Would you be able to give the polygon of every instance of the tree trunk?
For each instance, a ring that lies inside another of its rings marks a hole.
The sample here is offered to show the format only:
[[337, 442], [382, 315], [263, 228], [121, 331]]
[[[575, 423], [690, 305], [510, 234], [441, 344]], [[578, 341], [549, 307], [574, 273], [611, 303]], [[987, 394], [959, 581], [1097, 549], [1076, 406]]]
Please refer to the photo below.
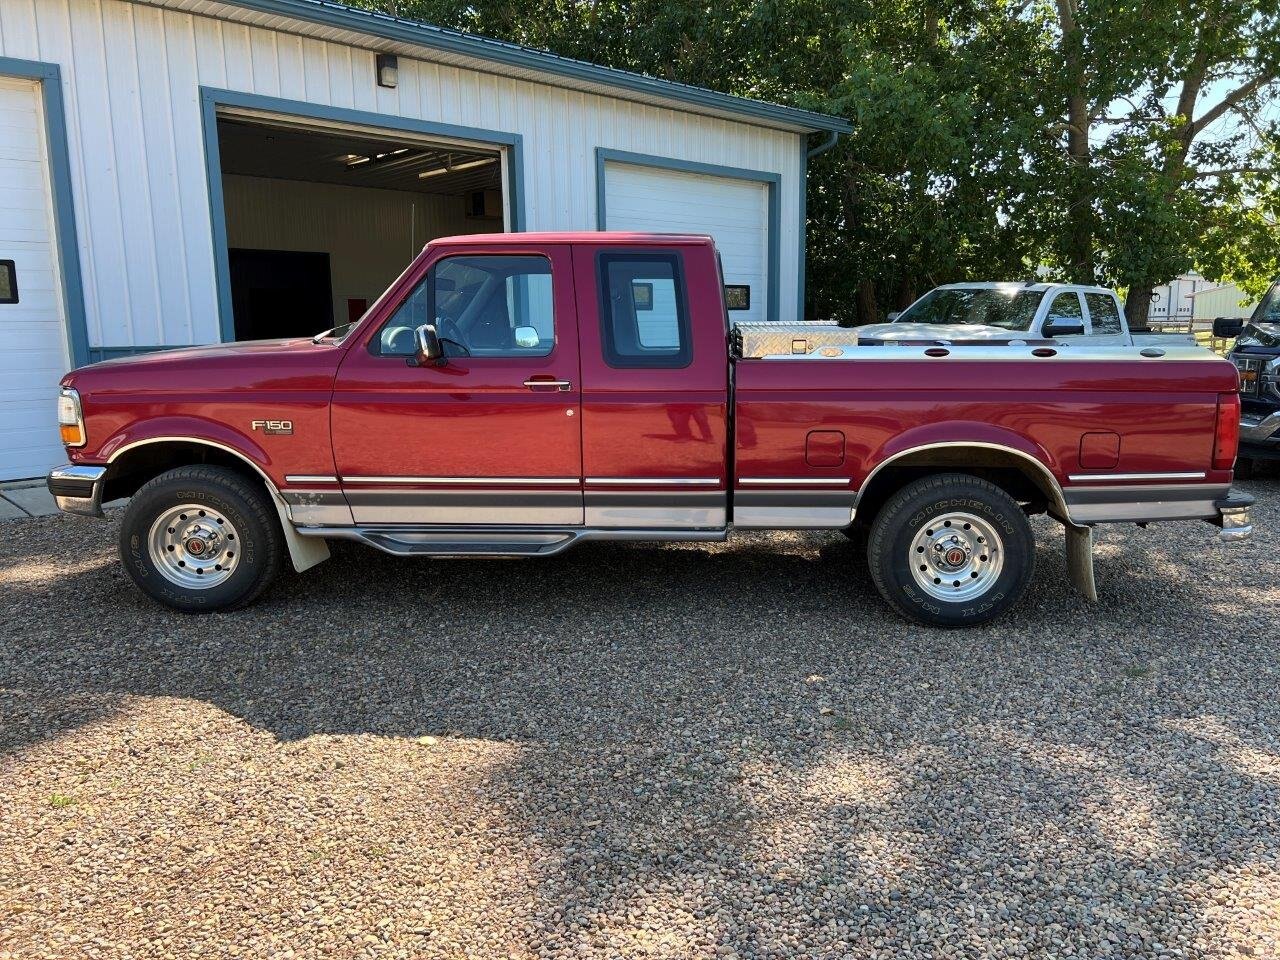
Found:
[[1069, 163], [1067, 234], [1064, 252], [1070, 277], [1075, 283], [1095, 284], [1093, 186], [1091, 182], [1090, 119], [1085, 95], [1086, 85], [1083, 51], [1083, 33], [1076, 19], [1077, 0], [1057, 0], [1060, 27], [1062, 32], [1061, 49], [1068, 86], [1067, 101], [1067, 148]]
[[861, 281], [857, 289], [856, 309], [858, 325], [880, 322], [877, 304], [875, 284], [873, 280], [868, 279]]
[[1125, 304], [1125, 314], [1128, 327], [1133, 333], [1148, 330], [1148, 317], [1153, 291], [1150, 284], [1130, 287]]

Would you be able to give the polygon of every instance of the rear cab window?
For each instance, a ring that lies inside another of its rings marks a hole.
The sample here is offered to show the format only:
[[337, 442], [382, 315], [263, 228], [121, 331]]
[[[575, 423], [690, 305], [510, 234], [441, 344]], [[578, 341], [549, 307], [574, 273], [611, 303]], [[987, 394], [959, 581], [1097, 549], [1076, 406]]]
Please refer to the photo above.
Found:
[[1122, 325], [1119, 311], [1115, 298], [1108, 294], [1087, 292], [1084, 296], [1088, 308], [1092, 334], [1122, 334]]
[[688, 366], [693, 359], [687, 293], [681, 254], [674, 252], [605, 251], [597, 256], [597, 278], [600, 295], [600, 318], [604, 359], [609, 366], [617, 368], [678, 368]]

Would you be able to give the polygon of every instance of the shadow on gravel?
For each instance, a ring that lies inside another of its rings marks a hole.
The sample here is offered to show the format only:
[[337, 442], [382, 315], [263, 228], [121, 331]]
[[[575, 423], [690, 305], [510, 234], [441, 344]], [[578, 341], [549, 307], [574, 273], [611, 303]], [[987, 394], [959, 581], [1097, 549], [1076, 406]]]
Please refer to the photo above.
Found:
[[[686, 956], [719, 944], [745, 956], [831, 955], [895, 943], [921, 954], [946, 944], [962, 954], [1197, 955], [1196, 941], [1224, 937], [1223, 878], [1257, 876], [1260, 891], [1280, 866], [1279, 655], [1274, 629], [1259, 638], [1258, 597], [1275, 607], [1278, 564], [1258, 540], [1227, 556], [1204, 527], [1107, 533], [1098, 547], [1103, 603], [1092, 609], [1071, 594], [1057, 538], [1042, 527], [1037, 584], [1014, 615], [979, 631], [939, 632], [898, 621], [881, 606], [860, 559], [845, 538], [780, 535], [712, 547], [591, 544], [556, 561], [412, 563], [337, 544], [332, 561], [302, 577], [287, 573], [259, 607], [233, 614], [188, 618], [157, 609], [133, 590], [109, 553], [115, 527], [59, 519], [30, 524], [0, 547], [0, 759], [113, 715], [135, 696], [204, 700], [285, 742], [327, 733], [504, 741], [520, 748], [489, 780], [486, 793], [509, 827], [546, 852], [525, 930], [526, 947], [586, 955], [653, 951], [641, 914], [676, 931], [668, 955]], [[42, 574], [50, 551], [85, 538], [78, 565]]]

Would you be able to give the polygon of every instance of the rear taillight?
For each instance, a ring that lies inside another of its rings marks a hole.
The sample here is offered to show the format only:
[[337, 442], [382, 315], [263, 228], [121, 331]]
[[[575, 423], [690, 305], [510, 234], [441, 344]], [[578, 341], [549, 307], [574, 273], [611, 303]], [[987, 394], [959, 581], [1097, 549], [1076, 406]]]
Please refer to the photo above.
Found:
[[1220, 394], [1218, 400], [1215, 430], [1215, 436], [1212, 465], [1215, 470], [1231, 470], [1236, 459], [1240, 430], [1240, 418], [1241, 406], [1238, 394]]

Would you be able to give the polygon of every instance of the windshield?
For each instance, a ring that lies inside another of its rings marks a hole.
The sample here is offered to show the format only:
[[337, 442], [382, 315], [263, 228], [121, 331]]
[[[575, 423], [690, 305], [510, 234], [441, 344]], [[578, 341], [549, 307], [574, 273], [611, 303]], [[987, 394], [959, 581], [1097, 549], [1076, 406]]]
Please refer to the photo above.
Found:
[[998, 327], [1013, 331], [1028, 331], [1043, 296], [1043, 292], [1016, 288], [939, 289], [930, 292], [897, 317], [895, 323], [907, 322], [944, 325], [982, 325]]
[[1276, 281], [1272, 286], [1259, 305], [1252, 319], [1256, 323], [1280, 323], [1280, 281]]

